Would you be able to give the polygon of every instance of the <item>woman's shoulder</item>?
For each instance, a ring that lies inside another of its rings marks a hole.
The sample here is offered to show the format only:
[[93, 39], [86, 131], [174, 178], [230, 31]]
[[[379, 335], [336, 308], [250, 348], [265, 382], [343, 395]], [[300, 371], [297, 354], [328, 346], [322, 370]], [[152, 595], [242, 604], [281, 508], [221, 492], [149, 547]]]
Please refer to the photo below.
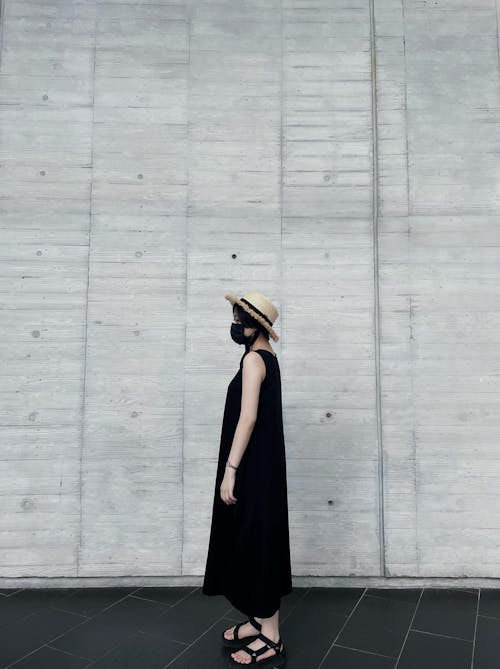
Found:
[[242, 358], [241, 362], [240, 367], [244, 364], [249, 365], [247, 364], [261, 366], [262, 361], [266, 367], [274, 360], [277, 362], [277, 356], [273, 353], [265, 349], [256, 349], [252, 350], [246, 351]]
[[279, 374], [279, 363], [276, 355], [266, 349], [256, 349], [254, 350], [250, 350], [245, 353], [240, 364], [240, 369], [243, 369], [249, 365], [255, 365], [255, 368], [264, 366], [266, 372], [263, 381], [267, 386], [275, 378], [277, 373]]
[[242, 362], [244, 366], [252, 365], [261, 366], [261, 361], [266, 361], [266, 356], [260, 355], [260, 349], [252, 350], [246, 351], [242, 358]]
[[251, 349], [245, 353], [261, 353], [268, 354], [272, 356], [277, 359], [277, 356], [275, 352], [271, 350], [261, 348], [257, 349]]

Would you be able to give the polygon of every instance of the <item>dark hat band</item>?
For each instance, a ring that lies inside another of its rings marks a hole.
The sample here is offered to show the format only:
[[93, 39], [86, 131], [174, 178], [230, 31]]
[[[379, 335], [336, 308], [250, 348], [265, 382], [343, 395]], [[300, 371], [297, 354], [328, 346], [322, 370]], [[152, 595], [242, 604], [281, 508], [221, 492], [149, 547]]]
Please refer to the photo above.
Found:
[[250, 302], [244, 298], [243, 297], [239, 299], [241, 300], [239, 301], [243, 302], [249, 306], [259, 315], [267, 322], [268, 322], [271, 327], [273, 325], [270, 319], [262, 312], [258, 309]]

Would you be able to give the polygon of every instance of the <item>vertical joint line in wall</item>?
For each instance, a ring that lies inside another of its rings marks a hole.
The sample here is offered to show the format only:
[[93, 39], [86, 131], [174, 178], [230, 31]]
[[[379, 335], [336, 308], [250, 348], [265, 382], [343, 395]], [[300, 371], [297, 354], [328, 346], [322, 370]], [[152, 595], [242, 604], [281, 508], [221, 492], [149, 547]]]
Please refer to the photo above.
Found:
[[84, 459], [86, 408], [87, 349], [88, 345], [88, 311], [90, 276], [91, 245], [92, 235], [93, 186], [94, 129], [95, 87], [96, 61], [97, 21], [97, 8], [94, 4], [93, 55], [92, 72], [92, 88], [90, 140], [90, 185], [88, 223], [88, 244], [87, 267], [87, 278], [85, 308], [83, 352], [83, 379], [80, 432], [79, 490], [79, 535], [78, 544], [76, 552], [76, 576], [80, 576], [80, 566], [83, 535], [83, 497], [82, 493], [83, 479], [82, 471]]
[[4, 25], [6, 5], [7, 0], [0, 0], [0, 66], [2, 62], [3, 49], [4, 35]]
[[[415, 555], [416, 575], [419, 575], [420, 568], [419, 533], [419, 527], [418, 498], [417, 461], [417, 448], [415, 424], [415, 400], [415, 360], [413, 342], [414, 342], [413, 323], [414, 318], [413, 313], [412, 291], [410, 291], [409, 300], [409, 320], [410, 342], [411, 387], [412, 409], [412, 425], [411, 434], [413, 473], [414, 477], [413, 482], [414, 489], [413, 492], [415, 504]], [[408, 234], [408, 267], [411, 267], [411, 247]]]
[[183, 562], [185, 519], [185, 495], [184, 462], [185, 420], [186, 373], [187, 344], [188, 284], [189, 240], [189, 191], [190, 175], [189, 171], [190, 159], [190, 88], [191, 56], [190, 49], [192, 20], [191, 7], [188, 3], [187, 16], [187, 47], [188, 55], [186, 105], [186, 145], [187, 149], [186, 154], [186, 172], [185, 217], [186, 232], [185, 237], [185, 290], [184, 294], [185, 304], [184, 333], [184, 358], [183, 371], [182, 414], [181, 457], [181, 475], [182, 495], [181, 524], [180, 575], [183, 576]]
[[[498, 6], [498, 1], [500, 0], [496, 0], [495, 3], [495, 7], [496, 29], [497, 50], [498, 68], [498, 76], [499, 78], [500, 76], [500, 46], [499, 31], [498, 33], [500, 20]], [[497, 79], [498, 82], [498, 77]]]
[[280, 5], [280, 302], [281, 322], [280, 326], [281, 338], [281, 350], [283, 343], [283, 334], [284, 330], [283, 325], [283, 292], [283, 204], [283, 78], [284, 74], [283, 67], [283, 42], [284, 38], [283, 17], [283, 3], [281, 0]]
[[374, 0], [369, 0], [370, 24], [371, 83], [372, 139], [372, 173], [373, 177], [372, 198], [373, 224], [373, 257], [374, 279], [374, 344], [375, 366], [375, 386], [377, 435], [378, 459], [378, 492], [379, 546], [380, 574], [386, 576], [385, 551], [384, 493], [384, 465], [382, 435], [381, 393], [380, 384], [381, 380], [380, 369], [380, 314], [379, 291], [379, 264], [378, 241], [378, 157], [377, 112], [376, 51], [375, 33]]
[[412, 203], [410, 199], [410, 172], [408, 134], [408, 98], [406, 54], [406, 41], [405, 37], [406, 31], [405, 0], [401, 0], [402, 34], [403, 59], [404, 103], [405, 143], [406, 160], [407, 230], [407, 264], [409, 275], [409, 319], [410, 341], [411, 389], [412, 429], [411, 428], [414, 495], [415, 549], [415, 562], [416, 574], [418, 575], [420, 568], [418, 526], [418, 492], [415, 417], [415, 379], [413, 318], [413, 310], [412, 297], [413, 293], [412, 276], [411, 225]]
[[405, 9], [404, 0], [401, 0], [402, 35], [403, 61], [403, 69], [404, 73], [403, 77], [404, 81], [404, 112], [405, 134], [406, 169], [406, 185], [407, 207], [408, 235], [410, 234], [410, 221], [409, 217], [412, 213], [411, 208], [412, 206], [410, 200], [410, 171], [409, 156], [408, 133], [408, 92], [407, 83], [408, 79], [407, 75], [406, 58], [405, 20]]

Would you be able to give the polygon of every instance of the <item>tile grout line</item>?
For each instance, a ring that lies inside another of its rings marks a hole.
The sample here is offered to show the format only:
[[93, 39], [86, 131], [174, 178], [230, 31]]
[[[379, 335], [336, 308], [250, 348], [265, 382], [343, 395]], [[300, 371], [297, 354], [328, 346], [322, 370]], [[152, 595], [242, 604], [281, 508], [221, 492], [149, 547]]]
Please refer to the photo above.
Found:
[[500, 619], [500, 615], [498, 616], [488, 615], [482, 614], [478, 614], [477, 618], [483, 618], [489, 620], [495, 620], [499, 621]]
[[471, 643], [472, 643], [472, 640], [461, 637], [453, 636], [445, 634], [435, 632], [431, 632], [423, 629], [409, 627], [409, 631], [410, 631], [435, 637], [444, 638]]
[[422, 588], [419, 598], [415, 606], [414, 612], [409, 624], [408, 629], [405, 636], [399, 653], [397, 657], [396, 662], [393, 669], [397, 669], [400, 660], [410, 631], [422, 598], [425, 588]]
[[373, 656], [386, 658], [394, 660], [395, 658], [394, 656], [378, 653], [364, 649], [354, 647], [336, 643], [334, 646], [336, 648], [342, 648], [360, 653], [362, 653]]
[[289, 612], [282, 619], [280, 613], [279, 617], [279, 626], [281, 626], [292, 614], [303, 601], [304, 599], [308, 594], [311, 589], [311, 587], [307, 587], [309, 588], [306, 588], [304, 593], [300, 596], [297, 602], [291, 607]]
[[477, 626], [479, 614], [480, 603], [481, 593], [481, 588], [479, 588], [476, 608], [476, 612], [474, 630], [473, 643], [472, 647], [471, 660], [471, 669], [473, 669], [474, 665], [475, 650], [476, 642], [477, 630]]
[[316, 668], [319, 669], [325, 661], [328, 655], [336, 644], [336, 642], [339, 637], [362, 600], [368, 588], [364, 588], [364, 591], [360, 594], [356, 603], [347, 617], [344, 623], [341, 628], [338, 632], [333, 641], [329, 647], [325, 652], [322, 658]]
[[[180, 597], [176, 602], [170, 605], [166, 604], [164, 605], [168, 608], [173, 608], [190, 596], [200, 587], [195, 585], [192, 590], [184, 596]], [[142, 601], [146, 601], [154, 603], [158, 603], [163, 604], [160, 600], [155, 599], [134, 594], [135, 593], [131, 593], [127, 596], [133, 597]], [[170, 586], [166, 586], [167, 588]]]

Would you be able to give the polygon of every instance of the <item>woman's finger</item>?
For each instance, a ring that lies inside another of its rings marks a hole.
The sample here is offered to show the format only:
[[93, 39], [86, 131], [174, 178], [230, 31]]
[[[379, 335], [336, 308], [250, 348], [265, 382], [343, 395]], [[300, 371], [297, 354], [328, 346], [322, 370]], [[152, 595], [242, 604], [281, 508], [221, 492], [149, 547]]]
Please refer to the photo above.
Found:
[[234, 496], [234, 495], [221, 487], [220, 492], [220, 496], [223, 501], [227, 504], [234, 503], [238, 500]]

